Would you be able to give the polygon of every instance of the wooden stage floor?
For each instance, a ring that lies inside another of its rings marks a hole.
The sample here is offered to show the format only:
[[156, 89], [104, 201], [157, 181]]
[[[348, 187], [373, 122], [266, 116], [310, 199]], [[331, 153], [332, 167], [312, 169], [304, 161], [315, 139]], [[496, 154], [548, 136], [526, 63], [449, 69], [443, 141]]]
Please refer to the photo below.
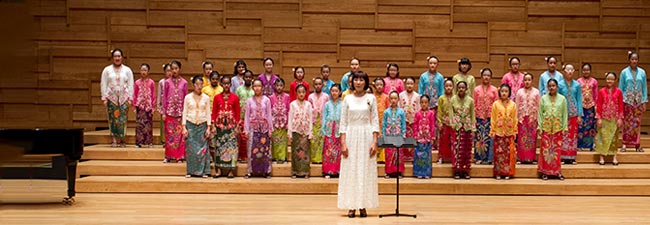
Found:
[[650, 197], [608, 197], [544, 196], [489, 196], [417, 195], [401, 196], [401, 213], [416, 213], [418, 218], [378, 218], [378, 214], [395, 212], [395, 196], [387, 195], [380, 195], [380, 209], [369, 209], [369, 217], [349, 219], [344, 215], [347, 211], [336, 208], [337, 199], [336, 195], [277, 195], [183, 194], [100, 194], [82, 193], [77, 196], [76, 205], [66, 206], [59, 204], [41, 204], [1, 205], [0, 224], [155, 224], [159, 225], [172, 224], [328, 224], [514, 224], [650, 224]]

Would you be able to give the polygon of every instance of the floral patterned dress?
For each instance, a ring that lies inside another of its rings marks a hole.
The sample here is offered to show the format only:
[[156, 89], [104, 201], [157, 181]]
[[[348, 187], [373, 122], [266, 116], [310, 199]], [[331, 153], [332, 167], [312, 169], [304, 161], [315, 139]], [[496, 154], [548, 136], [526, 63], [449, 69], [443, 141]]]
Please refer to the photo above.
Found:
[[538, 126], [542, 133], [542, 137], [538, 162], [538, 172], [544, 175], [552, 175], [557, 176], [561, 174], [561, 152], [563, 136], [567, 129], [567, 117], [568, 113], [567, 106], [567, 102], [565, 97], [557, 93], [554, 100], [549, 94], [547, 94], [541, 97], [538, 118]]
[[310, 163], [311, 159], [310, 157], [311, 149], [310, 151], [311, 144], [313, 124], [312, 120], [313, 118], [312, 112], [313, 108], [311, 104], [307, 101], [294, 100], [290, 105], [288, 125], [288, 131], [291, 137], [292, 155], [292, 175], [299, 176], [310, 176]]

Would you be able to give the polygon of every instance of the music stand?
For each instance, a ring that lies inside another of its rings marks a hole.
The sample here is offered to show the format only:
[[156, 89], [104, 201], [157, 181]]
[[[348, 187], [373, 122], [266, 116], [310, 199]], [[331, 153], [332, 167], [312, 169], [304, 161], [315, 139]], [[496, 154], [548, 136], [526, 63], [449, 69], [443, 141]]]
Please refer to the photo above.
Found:
[[[414, 138], [407, 138], [396, 136], [386, 136], [378, 138], [378, 147], [383, 148], [397, 148], [397, 159], [396, 157], [397, 162], [395, 166], [399, 174], [399, 162], [400, 164], [399, 157], [400, 157], [399, 148], [416, 148], [416, 142]], [[389, 217], [393, 216], [398, 217], [403, 216], [416, 218], [416, 215], [404, 214], [399, 213], [399, 176], [396, 176], [396, 208], [394, 214], [380, 214], [379, 218], [385, 217]]]

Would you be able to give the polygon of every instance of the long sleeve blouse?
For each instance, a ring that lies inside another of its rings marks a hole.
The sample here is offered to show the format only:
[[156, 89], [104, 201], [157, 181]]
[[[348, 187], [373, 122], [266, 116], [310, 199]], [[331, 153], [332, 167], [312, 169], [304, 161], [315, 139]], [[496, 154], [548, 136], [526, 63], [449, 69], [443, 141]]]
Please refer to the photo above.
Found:
[[290, 134], [294, 132], [307, 136], [311, 139], [313, 135], [312, 129], [313, 127], [313, 106], [307, 101], [294, 100], [290, 105], [288, 127], [288, 133]]
[[456, 95], [451, 98], [450, 103], [452, 113], [450, 117], [450, 126], [458, 131], [462, 129], [466, 131], [476, 131], [476, 125], [475, 112], [474, 101], [471, 97], [467, 96], [461, 98]]
[[175, 117], [182, 116], [182, 112], [184, 104], [184, 97], [188, 92], [188, 85], [186, 80], [180, 77], [176, 78], [172, 78], [166, 79], [164, 87], [163, 96], [163, 110], [165, 115], [173, 116]]
[[246, 106], [245, 112], [246, 111], [244, 123], [244, 130], [250, 135], [255, 132], [264, 133], [269, 133], [269, 134], [273, 132], [273, 124], [271, 112], [271, 104], [269, 98], [263, 95], [258, 100], [254, 97], [249, 98], [246, 103], [245, 108]]
[[516, 94], [519, 90], [524, 88], [525, 87], [524, 82], [524, 74], [520, 72], [514, 73], [511, 71], [507, 72], [509, 73], [504, 74], [503, 78], [502, 76], [501, 84], [507, 84], [510, 86], [511, 90], [511, 95], [510, 99], [514, 101], [515, 100]]
[[238, 125], [241, 118], [240, 115], [241, 108], [240, 107], [239, 98], [233, 93], [229, 92], [228, 94], [221, 93], [216, 96], [213, 101], [212, 114], [212, 118], [213, 122], [218, 128], [223, 129], [233, 129]]
[[431, 100], [429, 104], [430, 109], [434, 108], [438, 106], [438, 98], [444, 94], [444, 78], [442, 74], [436, 71], [436, 74], [431, 74], [430, 71], [424, 71], [420, 76], [418, 84], [418, 93], [421, 95], [428, 95]]
[[433, 111], [429, 110], [424, 111], [420, 110], [415, 113], [413, 131], [416, 141], [420, 143], [426, 143], [430, 142], [436, 138], [435, 132], [436, 130], [436, 119], [434, 115]]
[[577, 80], [578, 84], [579, 83], [582, 90], [582, 94], [583, 108], [588, 109], [594, 107], [596, 103], [598, 96], [598, 84], [597, 80], [592, 77], [590, 77], [586, 79], [582, 77]]
[[566, 100], [567, 98], [568, 116], [569, 118], [583, 115], [582, 94], [582, 89], [580, 85], [577, 81], [571, 79], [571, 83], [567, 83], [567, 89], [565, 94]]
[[599, 93], [599, 97], [596, 104], [596, 118], [601, 119], [609, 120], [616, 119], [623, 119], [624, 115], [624, 110], [623, 95], [620, 89], [614, 87], [611, 89], [605, 87], [600, 89]]
[[396, 108], [390, 107], [384, 111], [383, 119], [382, 124], [382, 134], [385, 136], [400, 136], [404, 137], [406, 130], [406, 118], [404, 110], [400, 108]]
[[502, 100], [498, 100], [493, 103], [491, 114], [491, 119], [490, 134], [498, 136], [513, 136], [517, 134], [518, 130], [517, 105], [510, 99], [505, 105]]
[[[341, 108], [342, 104], [341, 105], [341, 100], [335, 102], [331, 100], [325, 104], [321, 124], [322, 135], [328, 137], [332, 135], [332, 131], [334, 128], [334, 137], [340, 137], [340, 133], [338, 128], [340, 127]], [[317, 122], [319, 121], [314, 121]]]
[[148, 112], [152, 112], [155, 108], [156, 104], [156, 100], [155, 83], [151, 78], [147, 78], [145, 79], [139, 79], [135, 82], [134, 87], [133, 106], [140, 109]]
[[183, 127], [188, 122], [198, 125], [206, 121], [208, 126], [210, 126], [212, 121], [211, 116], [211, 107], [209, 97], [206, 95], [201, 93], [197, 102], [196, 98], [197, 94], [191, 93], [185, 96], [184, 100], [184, 104], [182, 116], [182, 121]]
[[113, 65], [109, 65], [104, 68], [102, 72], [100, 85], [102, 100], [106, 100], [120, 105], [132, 100], [134, 91], [134, 79], [132, 70], [128, 66], [124, 65], [120, 65], [118, 68]]
[[498, 99], [498, 93], [497, 88], [491, 85], [479, 85], [474, 88], [473, 100], [475, 100], [476, 118], [483, 119], [490, 118], [492, 106], [494, 102]]
[[527, 122], [537, 123], [538, 115], [540, 100], [540, 95], [539, 91], [535, 88], [531, 86], [530, 91], [524, 88], [519, 90], [516, 95], [515, 101], [517, 108], [518, 122], [523, 123], [526, 116], [531, 120]]
[[540, 100], [540, 104], [538, 120], [538, 129], [543, 131], [548, 132], [553, 134], [559, 132], [566, 131], [568, 126], [567, 125], [568, 112], [567, 107], [567, 102], [565, 97], [559, 94], [556, 94], [555, 101], [552, 101], [551, 95], [547, 94], [542, 96]]
[[271, 111], [273, 119], [274, 129], [278, 129], [287, 128], [289, 109], [290, 111], [290, 99], [289, 95], [284, 92], [278, 95], [277, 93], [272, 94], [269, 98], [271, 103]]
[[639, 67], [636, 68], [636, 76], [633, 72], [632, 68], [628, 66], [624, 69], [621, 72], [619, 83], [619, 88], [623, 94], [623, 101], [624, 103], [636, 106], [636, 105], [646, 103], [648, 102], [647, 94], [646, 71]]

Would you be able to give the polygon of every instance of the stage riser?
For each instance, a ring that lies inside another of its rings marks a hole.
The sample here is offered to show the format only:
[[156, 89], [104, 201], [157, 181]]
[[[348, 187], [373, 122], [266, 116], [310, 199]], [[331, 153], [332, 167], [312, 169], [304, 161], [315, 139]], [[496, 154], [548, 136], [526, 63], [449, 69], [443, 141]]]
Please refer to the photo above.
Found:
[[[138, 148], [131, 146], [124, 148], [112, 148], [107, 145], [93, 145], [85, 148], [84, 151], [83, 160], [140, 160], [161, 161], [164, 157], [164, 150], [159, 144], [153, 148]], [[650, 153], [624, 152], [617, 155], [619, 163], [650, 164]], [[599, 160], [599, 155], [595, 152], [579, 151], [577, 157], [578, 163], [597, 163]], [[434, 160], [438, 158], [438, 151], [433, 151], [432, 156]], [[611, 156], [605, 159], [609, 162], [611, 162]]]
[[[78, 173], [82, 176], [182, 176], [186, 175], [186, 167], [185, 163], [162, 163], [145, 161], [140, 164], [136, 162], [122, 163], [124, 162], [102, 161], [81, 162], [78, 167]], [[563, 174], [568, 178], [646, 178], [650, 179], [650, 165], [637, 164], [613, 166], [611, 164], [603, 166], [591, 164], [589, 165], [564, 165], [562, 168]], [[525, 178], [538, 178], [537, 165], [517, 165], [516, 172], [516, 177]], [[486, 178], [493, 177], [493, 167], [488, 165], [473, 165], [471, 173], [472, 177], [481, 177]], [[449, 178], [453, 177], [450, 163], [441, 165], [434, 164], [432, 170], [432, 177], [445, 177]], [[272, 176], [277, 177], [291, 177], [291, 168], [290, 164], [273, 164]], [[322, 176], [322, 169], [321, 165], [312, 165], [310, 174], [314, 177], [318, 176]], [[246, 172], [246, 164], [238, 164], [237, 171], [237, 176], [243, 176]], [[413, 172], [413, 165], [405, 165], [404, 176], [412, 176]], [[377, 172], [378, 176], [383, 177], [385, 173], [385, 165], [378, 165]], [[214, 175], [214, 167], [211, 167], [213, 172]]]
[[[86, 145], [103, 144], [109, 144], [113, 141], [109, 134], [109, 130], [102, 130], [100, 131], [94, 131], [86, 132], [84, 136], [84, 142]], [[135, 145], [135, 129], [131, 128], [127, 128], [126, 134], [126, 138], [125, 140], [127, 144], [132, 146]], [[158, 128], [153, 130], [153, 140], [154, 144], [158, 145], [162, 144], [160, 136], [160, 129]], [[641, 135], [641, 139], [640, 142], [641, 146], [650, 146], [650, 135]], [[540, 147], [540, 138], [537, 141], [537, 146]]]
[[[259, 178], [243, 179], [217, 179], [157, 177], [150, 180], [141, 177], [127, 178], [113, 177], [107, 178], [95, 177], [97, 178], [88, 177], [77, 180], [77, 191], [87, 193], [194, 193], [227, 194], [337, 194], [338, 186], [338, 181], [334, 179], [315, 178], [305, 179], [274, 178], [270, 179]], [[555, 180], [544, 181], [537, 179], [523, 179], [504, 180], [482, 179], [458, 180], [439, 178], [428, 180], [409, 179], [402, 179], [400, 186], [400, 194], [488, 195], [601, 195], [624, 196], [650, 196], [650, 189], [647, 188], [650, 183], [649, 179], [637, 180], [630, 180], [623, 182], [612, 182], [607, 180], [593, 179], [582, 180], [578, 179], [561, 181]], [[379, 194], [390, 195], [395, 193], [395, 185], [394, 180], [379, 179]]]

